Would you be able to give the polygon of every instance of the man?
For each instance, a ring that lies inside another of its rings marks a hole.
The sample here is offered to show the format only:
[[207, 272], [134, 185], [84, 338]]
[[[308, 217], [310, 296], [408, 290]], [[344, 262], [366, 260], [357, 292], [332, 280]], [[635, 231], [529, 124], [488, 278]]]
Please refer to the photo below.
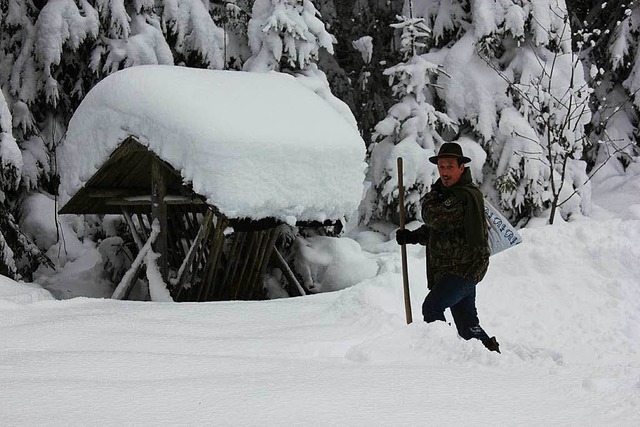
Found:
[[464, 155], [461, 148], [457, 143], [444, 143], [439, 151], [438, 155], [429, 159], [431, 163], [437, 164], [440, 178], [422, 200], [422, 216], [425, 224], [415, 231], [399, 230], [396, 235], [397, 244], [421, 244], [426, 246], [427, 277], [429, 292], [422, 306], [424, 320], [429, 323], [438, 320], [445, 321], [444, 310], [450, 308], [459, 335], [466, 340], [473, 338], [480, 340], [488, 350], [500, 353], [498, 343], [495, 337], [490, 338], [480, 326], [476, 308], [476, 285], [483, 279], [489, 264], [488, 230], [484, 212], [484, 201], [481, 191], [473, 184], [470, 170], [464, 165], [472, 160]]

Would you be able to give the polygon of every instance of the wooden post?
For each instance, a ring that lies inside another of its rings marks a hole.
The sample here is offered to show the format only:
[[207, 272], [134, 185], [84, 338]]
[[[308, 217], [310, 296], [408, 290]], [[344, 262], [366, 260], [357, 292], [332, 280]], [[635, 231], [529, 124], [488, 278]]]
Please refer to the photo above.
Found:
[[148, 239], [150, 235], [147, 231], [143, 216], [138, 212], [137, 214], [136, 212], [136, 217], [138, 221], [140, 228], [140, 235], [144, 241], [148, 240]]
[[131, 216], [129, 210], [122, 206], [122, 212], [126, 222], [128, 225], [135, 243], [139, 250], [141, 250], [143, 246], [142, 240], [136, 229]]
[[244, 286], [246, 279], [248, 271], [250, 267], [255, 259], [256, 253], [259, 248], [260, 243], [259, 238], [258, 232], [250, 232], [250, 239], [249, 243], [246, 247], [245, 258], [242, 265], [236, 285], [234, 294], [233, 299], [235, 300], [242, 297], [240, 291]]
[[153, 250], [161, 256], [157, 261], [158, 266], [163, 279], [167, 284], [168, 280], [168, 264], [167, 241], [167, 229], [168, 225], [167, 214], [167, 206], [164, 200], [166, 193], [166, 183], [164, 169], [159, 160], [154, 158], [152, 161], [152, 175], [151, 180], [152, 184], [151, 193], [152, 198], [151, 211], [152, 221], [158, 221], [160, 227], [160, 231], [154, 243]]
[[153, 244], [159, 233], [152, 231], [152, 232], [147, 242], [143, 246], [134, 260], [129, 270], [125, 274], [116, 288], [112, 296], [112, 299], [119, 299], [128, 298], [128, 296], [139, 275], [144, 263], [145, 258], [147, 254], [151, 249]]
[[[406, 322], [408, 324], [412, 323], [412, 316], [410, 298], [410, 291], [408, 279], [408, 273], [407, 258], [406, 245], [402, 243], [401, 247], [402, 269], [404, 295]], [[405, 215], [404, 196], [403, 173], [403, 161], [402, 157], [397, 158], [398, 180], [399, 202], [400, 229], [405, 230]]]
[[215, 289], [214, 296], [215, 299], [221, 299], [225, 296], [225, 292], [230, 297], [233, 295], [234, 289], [232, 285], [235, 281], [237, 271], [247, 233], [234, 231], [234, 236], [227, 263], [223, 278], [220, 286]]
[[256, 299], [256, 295], [260, 289], [260, 285], [266, 273], [267, 267], [270, 259], [271, 259], [274, 247], [279, 234], [278, 228], [275, 228], [270, 231], [264, 252], [261, 253], [261, 260], [258, 271], [257, 276], [254, 282], [252, 291], [251, 292], [250, 299]]
[[306, 293], [293, 272], [280, 252], [274, 246], [273, 250], [273, 254], [276, 260], [279, 264], [284, 274], [292, 288], [298, 292], [299, 296], [303, 296], [307, 294]]
[[193, 275], [197, 270], [197, 258], [198, 252], [203, 241], [207, 243], [209, 234], [212, 227], [212, 222], [213, 214], [211, 210], [208, 210], [205, 216], [203, 223], [198, 232], [178, 272], [178, 275], [175, 280], [177, 289], [176, 292], [176, 300], [180, 295], [183, 288], [188, 280], [190, 280]]
[[260, 231], [258, 234], [258, 243], [253, 258], [249, 273], [245, 281], [245, 287], [242, 299], [250, 299], [253, 292], [254, 285], [262, 263], [262, 259], [268, 243], [268, 231]]
[[223, 248], [225, 240], [224, 230], [226, 229], [229, 223], [228, 219], [224, 215], [220, 214], [217, 218], [216, 229], [215, 227], [212, 245], [209, 256], [211, 262], [208, 264], [208, 268], [203, 275], [203, 287], [201, 287], [201, 293], [199, 297], [199, 301], [205, 301], [209, 296], [209, 291], [212, 285], [215, 287], [214, 281], [215, 281], [219, 261]]

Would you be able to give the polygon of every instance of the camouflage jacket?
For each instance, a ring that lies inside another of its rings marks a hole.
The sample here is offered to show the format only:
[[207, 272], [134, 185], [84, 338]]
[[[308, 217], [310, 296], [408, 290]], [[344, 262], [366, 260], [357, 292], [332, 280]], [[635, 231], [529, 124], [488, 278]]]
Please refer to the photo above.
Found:
[[[478, 283], [482, 280], [488, 268], [489, 262], [488, 230], [484, 212], [483, 199], [478, 188], [472, 184], [470, 172], [467, 168], [460, 181], [455, 185], [449, 188], [444, 186], [439, 179], [433, 186], [431, 191], [422, 198], [422, 215], [425, 225], [413, 232], [412, 237], [408, 243], [419, 243], [426, 246], [428, 288], [430, 289], [441, 280], [444, 274], [449, 273], [460, 276]], [[474, 227], [482, 227], [480, 244], [469, 244], [465, 227], [465, 215], [472, 206], [474, 198], [482, 203], [480, 210], [481, 214], [473, 217], [471, 223]], [[470, 193], [468, 197], [459, 197], [466, 192]]]

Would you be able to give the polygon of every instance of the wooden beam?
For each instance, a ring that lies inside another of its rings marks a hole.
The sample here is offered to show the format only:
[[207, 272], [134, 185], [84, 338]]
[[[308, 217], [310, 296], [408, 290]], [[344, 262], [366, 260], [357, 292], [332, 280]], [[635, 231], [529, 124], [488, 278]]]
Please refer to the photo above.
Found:
[[[187, 281], [191, 276], [190, 271], [196, 257], [198, 249], [203, 241], [207, 241], [211, 228], [213, 215], [212, 211], [208, 210], [203, 223], [199, 230], [197, 235], [193, 242], [183, 263], [179, 268], [178, 275], [175, 280], [175, 284], [178, 289], [176, 293], [177, 298], [180, 294], [182, 289]], [[192, 267], [195, 271], [195, 266]]]
[[256, 243], [255, 243], [254, 250], [250, 253], [249, 266], [241, 284], [243, 290], [240, 294], [240, 299], [249, 299], [249, 295], [252, 290], [253, 279], [258, 265], [260, 252], [264, 245], [263, 241], [267, 240], [264, 231], [253, 232]]
[[295, 276], [293, 272], [280, 252], [274, 247], [273, 253], [276, 260], [282, 269], [285, 276], [294, 290], [298, 292], [300, 296], [306, 295], [306, 293]]
[[243, 263], [235, 286], [235, 291], [232, 299], [236, 300], [241, 295], [240, 290], [244, 283], [247, 273], [248, 269], [253, 257], [252, 255], [255, 251], [258, 243], [257, 240], [258, 240], [255, 232], [249, 232], [249, 243], [245, 246], [246, 250], [244, 253]]
[[247, 289], [245, 293], [245, 299], [253, 299], [253, 295], [257, 287], [257, 283], [260, 279], [260, 275], [266, 252], [273, 229], [269, 230], [265, 230], [258, 233], [262, 234], [260, 238], [261, 243], [258, 251], [256, 255], [251, 274], [247, 280]]
[[264, 254], [262, 255], [262, 259], [257, 279], [251, 294], [251, 298], [254, 299], [258, 289], [259, 289], [258, 285], [260, 281], [262, 281], [266, 273], [269, 261], [272, 257], [273, 251], [274, 250], [276, 241], [280, 234], [280, 228], [275, 228], [271, 230], [270, 234]]
[[148, 190], [148, 189], [119, 188], [118, 188], [85, 188], [85, 193], [87, 197], [92, 198], [122, 198], [135, 197], [146, 196], [151, 197]]
[[139, 252], [142, 249], [143, 245], [142, 240], [136, 229], [132, 218], [130, 213], [127, 209], [123, 207], [122, 212], [126, 222], [128, 225], [135, 243], [138, 248]]
[[168, 225], [167, 214], [167, 206], [164, 200], [167, 191], [166, 184], [165, 167], [155, 157], [152, 161], [151, 175], [151, 209], [152, 221], [158, 221], [160, 227], [160, 231], [153, 246], [154, 252], [158, 253], [159, 257], [157, 261], [158, 267], [165, 283], [168, 281], [167, 229]]
[[149, 234], [147, 231], [146, 225], [145, 225], [143, 216], [139, 213], [136, 213], [136, 217], [140, 226], [140, 233], [144, 240], [148, 240]]
[[217, 299], [221, 299], [225, 290], [229, 290], [229, 296], [231, 296], [232, 292], [231, 284], [235, 283], [236, 274], [240, 260], [240, 258], [246, 237], [247, 233], [234, 231], [234, 237], [230, 251], [225, 272], [220, 286], [216, 288], [214, 295]]
[[149, 238], [138, 253], [130, 268], [122, 278], [111, 297], [113, 299], [122, 299], [128, 296], [139, 275], [144, 263], [144, 260], [147, 254], [151, 249], [154, 242], [157, 238], [159, 233], [154, 230]]
[[198, 299], [200, 301], [205, 301], [208, 297], [210, 288], [215, 280], [218, 264], [225, 240], [224, 231], [228, 225], [228, 219], [222, 215], [217, 217], [217, 224], [214, 233], [211, 251], [209, 255], [208, 267], [205, 271], [203, 277], [203, 285], [201, 288], [201, 292]]
[[[105, 198], [104, 203], [111, 206], [115, 205], [118, 206], [147, 206], [152, 205], [153, 195], [146, 194], [144, 195], [125, 197], [117, 197]], [[165, 195], [164, 202], [167, 205], [206, 205], [205, 201], [201, 198], [196, 196], [192, 197], [180, 195], [175, 195]]]

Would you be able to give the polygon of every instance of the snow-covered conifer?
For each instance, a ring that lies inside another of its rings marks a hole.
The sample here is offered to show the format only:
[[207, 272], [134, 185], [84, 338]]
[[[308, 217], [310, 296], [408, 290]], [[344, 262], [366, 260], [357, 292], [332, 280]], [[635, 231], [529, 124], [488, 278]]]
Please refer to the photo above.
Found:
[[334, 36], [327, 31], [318, 11], [311, 0], [256, 0], [253, 6], [251, 18], [248, 25], [248, 37], [252, 55], [245, 63], [243, 68], [247, 71], [256, 72], [281, 71], [293, 74], [305, 85], [327, 101], [356, 129], [358, 125], [347, 105], [332, 94], [326, 74], [317, 67], [318, 56], [321, 49], [325, 49], [328, 53], [333, 54]]
[[333, 55], [334, 38], [327, 30], [311, 0], [256, 0], [253, 6], [252, 15], [248, 27], [249, 44], [251, 49], [252, 55], [243, 66], [246, 71], [268, 71], [275, 70], [279, 71], [286, 67], [295, 70], [304, 70], [309, 64], [317, 62], [319, 51], [323, 48]]
[[[20, 151], [12, 134], [12, 117], [2, 91], [0, 87], [0, 215], [2, 218], [1, 223], [13, 222], [13, 218], [9, 212], [7, 198], [4, 191], [14, 191], [18, 188], [22, 166], [22, 157]], [[5, 235], [4, 228], [0, 228], [0, 274], [11, 277], [15, 277], [16, 271], [16, 266], [14, 257], [14, 253]]]
[[440, 70], [438, 66], [430, 61], [422, 54], [430, 35], [430, 31], [422, 18], [398, 16], [398, 23], [392, 25], [400, 31], [401, 52], [405, 61], [385, 70], [384, 74], [389, 76], [389, 81], [397, 103], [389, 109], [387, 117], [376, 125], [373, 137], [373, 143], [369, 148], [369, 165], [368, 180], [371, 184], [362, 211], [364, 221], [379, 219], [394, 219], [398, 206], [397, 157], [403, 157], [405, 164], [404, 180], [407, 194], [405, 198], [408, 215], [415, 219], [418, 213], [420, 199], [437, 179], [437, 168], [428, 162], [428, 158], [434, 155], [436, 146], [442, 142], [441, 131], [446, 127], [456, 128], [454, 122], [445, 114], [435, 109], [431, 102], [433, 98], [433, 82]]
[[[480, 143], [488, 154], [484, 190], [497, 192], [493, 195], [510, 214], [513, 220], [525, 219], [562, 204], [561, 211], [565, 217], [574, 213], [587, 212], [589, 208], [589, 187], [583, 187], [586, 164], [580, 161], [585, 142], [584, 127], [591, 118], [588, 106], [589, 93], [580, 62], [571, 47], [571, 30], [564, 0], [544, 0], [533, 2], [517, 2], [510, 0], [476, 0], [469, 5], [467, 1], [434, 2], [426, 0], [414, 0], [414, 11], [432, 28], [434, 44], [426, 58], [443, 66], [447, 74], [439, 77], [436, 103], [453, 119], [460, 124], [460, 136], [466, 136]], [[572, 201], [563, 203], [570, 195]]]
[[247, 59], [252, 55], [248, 43], [247, 30], [250, 14], [252, 1], [246, 0], [223, 0], [221, 1], [211, 2], [211, 12], [214, 22], [221, 28], [223, 36], [223, 44], [225, 69], [240, 70]]
[[225, 64], [224, 51], [224, 32], [213, 21], [208, 8], [202, 0], [163, 0], [162, 20], [169, 39], [174, 39], [172, 43], [178, 63], [183, 58], [185, 63], [201, 63], [204, 67], [214, 69], [223, 69]]
[[588, 65], [591, 84], [595, 89], [592, 108], [593, 116], [591, 124], [589, 157], [593, 164], [592, 174], [597, 173], [602, 176], [609, 176], [613, 174], [624, 174], [626, 169], [640, 154], [640, 146], [637, 142], [637, 137], [640, 133], [640, 119], [637, 114], [640, 102], [640, 4], [636, 2], [624, 2], [615, 0], [601, 3], [597, 1], [580, 16], [580, 9], [576, 13], [576, 23], [582, 26], [576, 33], [576, 44], [583, 51], [584, 61]]

